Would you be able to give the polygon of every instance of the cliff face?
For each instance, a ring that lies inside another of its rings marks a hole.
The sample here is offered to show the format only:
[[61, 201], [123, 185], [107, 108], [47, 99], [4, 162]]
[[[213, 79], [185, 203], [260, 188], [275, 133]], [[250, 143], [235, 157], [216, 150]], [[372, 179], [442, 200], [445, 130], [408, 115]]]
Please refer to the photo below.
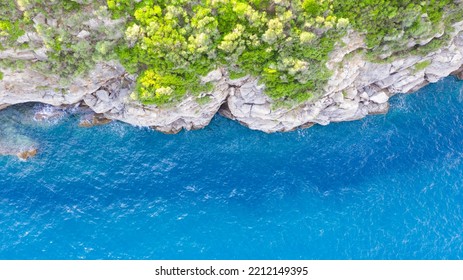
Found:
[[[352, 31], [343, 40], [345, 44], [334, 51], [327, 65], [333, 74], [325, 88], [325, 94], [316, 100], [306, 102], [294, 108], [277, 108], [263, 92], [264, 85], [260, 85], [257, 79], [249, 76], [230, 81], [226, 69], [216, 69], [203, 78], [204, 82], [213, 82], [215, 88], [210, 92], [201, 94], [200, 98], [188, 97], [175, 106], [159, 107], [152, 105], [143, 105], [129, 96], [133, 93], [135, 77], [129, 75], [119, 63], [114, 61], [98, 63], [90, 73], [82, 77], [63, 82], [56, 75], [45, 75], [29, 69], [22, 70], [2, 69], [3, 77], [0, 81], [0, 109], [15, 104], [29, 102], [39, 102], [58, 106], [78, 103], [89, 106], [93, 111], [109, 118], [140, 126], [148, 126], [165, 133], [175, 133], [183, 129], [198, 129], [207, 126], [215, 114], [219, 113], [253, 129], [267, 132], [288, 131], [317, 124], [326, 125], [332, 122], [350, 121], [360, 119], [370, 114], [386, 113], [389, 107], [388, 101], [391, 96], [398, 93], [410, 93], [431, 82], [435, 82], [460, 69], [463, 64], [463, 21], [454, 25], [455, 29], [448, 44], [444, 47], [425, 56], [410, 56], [383, 63], [373, 63], [366, 60], [362, 52], [366, 48], [362, 37]], [[43, 50], [15, 50], [7, 49], [0, 52], [0, 59], [19, 60], [28, 63], [44, 57]], [[37, 34], [27, 34], [29, 38], [40, 41]]]
[[398, 93], [411, 93], [428, 84], [433, 83], [458, 71], [463, 64], [463, 22], [454, 25], [455, 30], [452, 34], [448, 45], [425, 56], [409, 56], [385, 63], [374, 63], [366, 61], [361, 51], [365, 48], [362, 38], [353, 32], [344, 38], [345, 47], [339, 48], [333, 52], [328, 66], [334, 73], [327, 84], [323, 97], [313, 102], [307, 102], [295, 108], [273, 110], [271, 101], [263, 95], [259, 86], [254, 82], [250, 82], [230, 94], [227, 100], [226, 105], [221, 111], [225, 116], [235, 119], [251, 128], [268, 132], [287, 131], [313, 124], [327, 125], [331, 122], [336, 122], [358, 120], [370, 114], [379, 114], [386, 113], [389, 108], [388, 99]]

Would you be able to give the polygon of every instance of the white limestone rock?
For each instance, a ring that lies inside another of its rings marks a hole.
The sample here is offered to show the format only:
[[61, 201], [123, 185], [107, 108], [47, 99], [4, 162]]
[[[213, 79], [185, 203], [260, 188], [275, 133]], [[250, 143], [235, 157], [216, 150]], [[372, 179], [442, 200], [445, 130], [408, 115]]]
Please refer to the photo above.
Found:
[[86, 30], [81, 30], [83, 31], [80, 31], [76, 37], [80, 39], [85, 39], [87, 38], [92, 34]]
[[201, 79], [203, 83], [214, 82], [216, 82], [223, 78], [222, 70], [221, 69], [217, 69], [210, 72], [204, 77]]
[[389, 99], [389, 97], [385, 92], [381, 91], [382, 92], [379, 92], [370, 97], [369, 100], [378, 104], [386, 103]]
[[[452, 34], [453, 38], [448, 46], [424, 56], [414, 56], [398, 59], [390, 63], [374, 63], [367, 61], [362, 54], [365, 48], [363, 36], [350, 30], [343, 40], [346, 44], [337, 46], [326, 65], [333, 73], [320, 97], [289, 108], [278, 108], [264, 92], [266, 86], [259, 84], [258, 78], [247, 76], [230, 81], [226, 69], [215, 69], [202, 78], [203, 83], [213, 82], [214, 90], [200, 94], [201, 97], [209, 97], [208, 102], [198, 103], [195, 96], [189, 96], [174, 106], [163, 107], [144, 105], [130, 97], [133, 90], [136, 77], [129, 75], [119, 63], [113, 62], [98, 63], [88, 75], [70, 80], [66, 86], [60, 84], [60, 78], [52, 74], [46, 75], [40, 74], [30, 69], [19, 70], [1, 69], [4, 77], [0, 82], [0, 110], [11, 104], [29, 102], [40, 102], [57, 106], [85, 102], [94, 112], [102, 114], [106, 118], [118, 120], [140, 126], [148, 126], [167, 133], [175, 133], [183, 129], [198, 129], [207, 125], [219, 110], [224, 115], [250, 128], [267, 132], [288, 131], [314, 124], [326, 125], [332, 122], [349, 121], [358, 119], [370, 114], [386, 113], [389, 107], [389, 97], [399, 93], [413, 92], [427, 83], [437, 81], [462, 67], [463, 63], [463, 23], [457, 23]], [[28, 34], [19, 39], [25, 42], [37, 42], [38, 48], [27, 50], [16, 50], [8, 49], [0, 51], [0, 59], [22, 60], [28, 62], [47, 59], [47, 49], [39, 45], [42, 40], [38, 34]], [[76, 35], [83, 40], [88, 37], [87, 30], [99, 29], [103, 25], [113, 25], [119, 22], [96, 17], [87, 21], [85, 29]], [[414, 66], [423, 61], [430, 61], [430, 65], [423, 71], [414, 72]], [[40, 14], [33, 19], [35, 24], [44, 24], [51, 21]]]

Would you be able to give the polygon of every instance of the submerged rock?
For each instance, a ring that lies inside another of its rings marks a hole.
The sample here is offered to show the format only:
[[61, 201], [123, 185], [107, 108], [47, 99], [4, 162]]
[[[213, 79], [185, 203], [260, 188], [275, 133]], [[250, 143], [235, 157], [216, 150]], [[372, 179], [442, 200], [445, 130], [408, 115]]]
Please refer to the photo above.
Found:
[[27, 147], [18, 146], [12, 143], [1, 143], [0, 141], [0, 156], [17, 156], [20, 160], [24, 160], [24, 161], [36, 156], [38, 154], [38, 150], [35, 146]]
[[18, 106], [12, 107], [0, 112], [0, 156], [16, 156], [22, 160], [26, 160], [37, 155], [39, 146], [29, 135], [28, 129], [36, 124], [32, 119], [35, 109], [32, 105], [26, 105], [24, 106]]
[[62, 108], [49, 105], [45, 105], [47, 106], [41, 106], [35, 113], [33, 117], [35, 121], [43, 122], [41, 121], [56, 121], [60, 119], [65, 115], [65, 111]]
[[112, 120], [107, 118], [100, 114], [93, 114], [91, 117], [87, 116], [84, 117], [79, 123], [79, 127], [83, 127], [88, 128], [96, 126], [108, 124], [108, 123], [112, 122]]
[[36, 156], [37, 155], [38, 149], [36, 148], [30, 148], [29, 150], [25, 150], [20, 152], [16, 154], [19, 159], [24, 160], [28, 160], [28, 159]]

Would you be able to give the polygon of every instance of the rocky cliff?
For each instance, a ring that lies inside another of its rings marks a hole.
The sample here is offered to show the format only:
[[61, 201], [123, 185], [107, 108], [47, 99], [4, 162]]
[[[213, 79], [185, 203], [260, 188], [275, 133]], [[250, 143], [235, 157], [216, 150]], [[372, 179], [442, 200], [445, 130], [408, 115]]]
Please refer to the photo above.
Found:
[[[175, 133], [183, 129], [198, 129], [207, 126], [215, 114], [219, 113], [252, 129], [268, 132], [289, 131], [310, 126], [314, 124], [326, 125], [333, 122], [358, 120], [370, 114], [386, 113], [389, 107], [388, 101], [391, 96], [398, 93], [410, 93], [425, 85], [457, 72], [463, 64], [463, 21], [455, 24], [447, 45], [425, 56], [408, 55], [390, 62], [374, 63], [367, 60], [364, 55], [365, 46], [363, 36], [351, 31], [344, 37], [342, 46], [338, 46], [332, 54], [327, 66], [333, 73], [325, 88], [323, 96], [291, 108], [278, 107], [263, 93], [264, 85], [260, 85], [256, 78], [248, 76], [231, 81], [225, 69], [216, 69], [203, 78], [203, 82], [213, 82], [214, 86], [212, 91], [201, 94], [199, 98], [190, 96], [174, 106], [160, 107], [153, 105], [144, 105], [132, 98], [135, 77], [128, 74], [118, 62], [112, 61], [98, 63], [87, 75], [64, 82], [58, 76], [43, 74], [27, 68], [28, 63], [40, 59], [47, 59], [43, 49], [23, 50], [8, 49], [0, 51], [0, 59], [18, 60], [24, 62], [26, 66], [24, 70], [2, 69], [3, 77], [0, 81], [0, 110], [10, 105], [29, 102], [39, 102], [57, 106], [76, 104], [87, 106], [96, 113], [101, 114], [108, 118], [140, 126], [148, 126], [166, 133]], [[39, 34], [27, 34], [22, 40], [33, 40], [40, 42]], [[411, 48], [416, 44], [423, 44], [427, 42], [411, 42]]]

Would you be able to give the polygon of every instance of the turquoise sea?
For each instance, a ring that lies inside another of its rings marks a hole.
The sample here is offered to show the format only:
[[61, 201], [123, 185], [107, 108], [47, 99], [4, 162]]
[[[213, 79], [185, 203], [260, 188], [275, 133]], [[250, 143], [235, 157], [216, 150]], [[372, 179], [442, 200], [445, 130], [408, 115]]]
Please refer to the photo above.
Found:
[[101, 127], [78, 128], [79, 115], [69, 112], [57, 120], [38, 122], [33, 120], [34, 113], [42, 106], [31, 104], [12, 107], [0, 112], [0, 138], [2, 145], [22, 145], [33, 142], [39, 149], [38, 155], [26, 162], [11, 156], [0, 157], [0, 259], [462, 259], [463, 252], [463, 82], [448, 78], [414, 94], [393, 96], [389, 115], [372, 116], [360, 121], [334, 124], [286, 133], [268, 134], [250, 130], [218, 115], [206, 129], [169, 135], [116, 122]]

